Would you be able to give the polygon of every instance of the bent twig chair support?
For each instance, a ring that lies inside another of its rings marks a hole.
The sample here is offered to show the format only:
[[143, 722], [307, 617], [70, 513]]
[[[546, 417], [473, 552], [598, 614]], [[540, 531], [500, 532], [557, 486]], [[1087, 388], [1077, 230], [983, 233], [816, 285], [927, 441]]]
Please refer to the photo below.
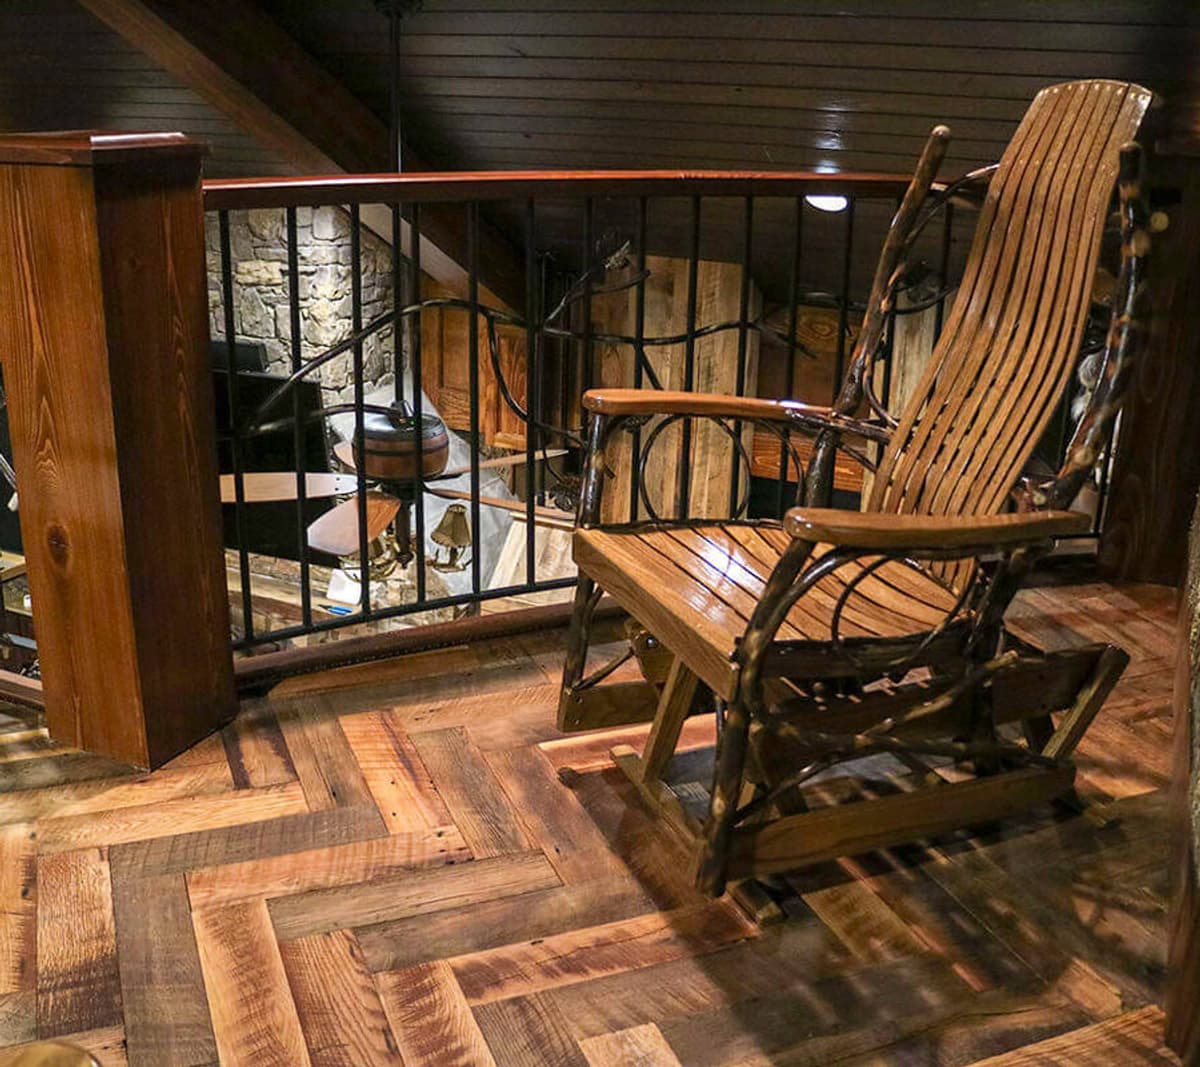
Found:
[[[958, 296], [919, 385], [898, 420], [883, 410], [869, 388], [905, 255], [933, 206], [959, 186], [930, 195], [950, 131], [934, 129], [888, 234], [848, 374], [834, 405], [649, 390], [593, 390], [584, 398], [590, 417], [587, 463], [574, 543], [580, 573], [560, 701], [559, 726], [572, 731], [654, 719], [645, 752], [613, 751], [648, 802], [696, 843], [697, 880], [706, 892], [721, 893], [729, 879], [747, 879], [1015, 813], [1073, 789], [1072, 753], [1129, 659], [1114, 645], [1045, 653], [1007, 631], [1003, 617], [1022, 582], [1059, 537], [1086, 531], [1090, 519], [1068, 510], [1104, 449], [1143, 338], [1149, 241], [1141, 186], [1142, 150], [1132, 141], [1152, 94], [1134, 84], [1087, 80], [1048, 88], [1036, 97], [999, 165], [970, 177], [990, 178]], [[653, 416], [748, 422], [808, 435], [815, 443], [798, 502], [782, 521], [689, 519], [600, 525], [606, 446], [614, 433]], [[1074, 371], [1114, 182], [1118, 192], [1122, 261], [1101, 376], [1057, 474], [1036, 482], [1020, 475]], [[875, 753], [890, 753], [919, 769], [932, 757], [973, 773], [950, 782], [930, 774], [912, 791], [809, 811], [802, 786], [831, 767]], [[695, 820], [661, 780], [687, 715], [707, 706], [717, 710], [717, 750], [707, 819]], [[590, 618], [603, 588], [646, 630], [634, 648], [651, 683], [599, 684], [612, 665], [585, 677]], [[875, 471], [864, 512], [829, 509], [833, 460], [839, 449]]]

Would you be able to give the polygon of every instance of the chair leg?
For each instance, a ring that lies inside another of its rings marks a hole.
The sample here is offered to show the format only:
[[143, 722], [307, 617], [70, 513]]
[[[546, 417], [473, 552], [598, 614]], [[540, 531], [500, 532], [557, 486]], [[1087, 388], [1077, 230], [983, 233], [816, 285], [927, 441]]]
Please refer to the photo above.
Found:
[[1053, 759], [1068, 759], [1073, 752], [1128, 664], [1130, 657], [1123, 649], [1110, 644], [1102, 653], [1091, 676], [1080, 690], [1073, 705], [1061, 716], [1058, 727], [1042, 749], [1042, 754]]
[[742, 788], [750, 720], [750, 715], [739, 692], [726, 708], [724, 725], [720, 734], [710, 800], [710, 811], [699, 858], [697, 884], [701, 891], [717, 897], [724, 892], [729, 848]]
[[578, 577], [573, 604], [573, 610], [568, 635], [563, 680], [564, 687], [574, 686], [582, 679], [586, 661], [591, 624], [597, 602], [596, 583], [582, 572]]
[[640, 763], [640, 773], [643, 781], [654, 781], [660, 778], [675, 751], [684, 722], [690, 713], [699, 679], [677, 656], [672, 662], [667, 679], [661, 694], [653, 723]]
[[586, 664], [592, 621], [598, 600], [596, 583], [581, 572], [578, 577], [568, 634], [559, 705], [558, 728], [563, 731], [575, 725], [566, 721], [576, 706], [572, 699], [575, 686], [582, 680]]

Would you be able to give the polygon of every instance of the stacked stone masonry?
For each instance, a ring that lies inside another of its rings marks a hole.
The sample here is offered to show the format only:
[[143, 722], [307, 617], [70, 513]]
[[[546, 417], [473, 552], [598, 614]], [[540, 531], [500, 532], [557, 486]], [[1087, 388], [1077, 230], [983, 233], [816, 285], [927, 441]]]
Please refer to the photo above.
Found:
[[[230, 212], [230, 239], [233, 264], [234, 323], [237, 339], [265, 345], [268, 372], [284, 376], [292, 371], [292, 340], [286, 223], [283, 209]], [[350, 220], [347, 212], [337, 207], [303, 208], [297, 208], [298, 285], [300, 309], [301, 359], [307, 361], [352, 333]], [[391, 307], [392, 248], [366, 227], [361, 227], [362, 321], [365, 325]], [[213, 339], [225, 338], [225, 321], [217, 215], [206, 215], [207, 268], [210, 323]], [[366, 340], [363, 347], [364, 385], [368, 392], [393, 380], [393, 331], [389, 325]], [[353, 400], [353, 355], [348, 352], [322, 367], [317, 374], [326, 405]]]

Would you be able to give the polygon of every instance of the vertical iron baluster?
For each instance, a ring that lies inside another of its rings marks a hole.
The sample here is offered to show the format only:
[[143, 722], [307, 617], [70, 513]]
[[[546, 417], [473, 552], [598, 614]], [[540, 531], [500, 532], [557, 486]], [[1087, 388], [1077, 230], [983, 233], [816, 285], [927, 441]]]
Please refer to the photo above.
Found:
[[535, 484], [535, 445], [540, 442], [540, 433], [534, 424], [539, 417], [536, 406], [535, 381], [539, 376], [536, 357], [536, 334], [534, 324], [539, 313], [537, 300], [538, 268], [536, 249], [536, 202], [531, 198], [526, 201], [525, 224], [526, 268], [525, 288], [526, 350], [526, 455], [525, 459], [526, 527], [526, 584], [532, 586], [536, 581], [534, 508]]
[[[302, 416], [301, 389], [297, 387], [292, 390], [294, 430], [293, 443], [296, 471], [298, 549], [300, 557], [300, 584], [302, 619], [305, 627], [311, 627], [312, 623], [309, 555], [306, 524], [307, 510], [305, 437], [306, 431]], [[291, 337], [291, 366], [293, 374], [301, 369], [302, 351], [298, 259], [297, 215], [295, 207], [287, 207], [286, 212], [288, 288], [289, 292], [289, 322]]]
[[1120, 430], [1121, 414], [1119, 411], [1113, 425], [1109, 440], [1102, 454], [1100, 462], [1100, 477], [1097, 492], [1096, 508], [1093, 520], [1091, 535], [1099, 538], [1102, 532], [1102, 526], [1110, 485], [1117, 441]]
[[835, 403], [840, 392], [844, 373], [849, 310], [855, 209], [856, 205], [856, 197], [850, 196], [845, 211], [844, 248], [841, 287], [839, 298], [838, 330], [833, 395], [830, 401]]
[[[633, 384], [635, 389], [643, 386], [643, 360], [645, 356], [645, 290], [646, 280], [644, 276], [637, 284], [635, 292], [635, 333], [636, 341], [634, 353]], [[635, 425], [631, 438], [630, 493], [630, 522], [637, 520], [639, 509], [641, 429]], [[648, 210], [647, 198], [643, 196], [638, 202], [637, 247], [636, 271], [643, 276], [646, 270], [646, 249]]]
[[[359, 565], [361, 608], [364, 617], [370, 614], [369, 546], [367, 535], [366, 457], [364, 419], [363, 345], [360, 339], [353, 344], [352, 357], [353, 388], [355, 415], [354, 447], [357, 478]], [[362, 328], [361, 254], [360, 209], [355, 203], [350, 209], [351, 285], [351, 302], [352, 329], [356, 335]]]
[[[686, 329], [684, 379], [684, 392], [694, 391], [695, 377], [695, 336], [697, 309], [698, 267], [700, 252], [701, 200], [698, 195], [691, 198]], [[680, 476], [678, 480], [678, 493], [677, 514], [680, 519], [688, 519], [690, 512], [690, 473], [692, 424], [690, 419], [684, 419], [681, 424], [680, 463]]]
[[[539, 257], [538, 267], [535, 336], [537, 359], [537, 372], [534, 377], [535, 401], [535, 409], [538, 419], [545, 423], [550, 423], [554, 419], [546, 412], [548, 383], [546, 379], [545, 361], [544, 356], [546, 351], [547, 339], [542, 331], [542, 321], [548, 301], [548, 289], [549, 279], [547, 257]], [[545, 503], [545, 482], [549, 460], [534, 470], [537, 483], [537, 504], [541, 505]], [[548, 444], [547, 435], [543, 432], [538, 438], [543, 447]]]
[[390, 208], [392, 249], [391, 261], [392, 283], [392, 304], [393, 318], [392, 322], [394, 399], [398, 408], [402, 410], [405, 399], [405, 390], [403, 380], [403, 360], [404, 348], [402, 339], [406, 321], [402, 314], [404, 303], [405, 277], [401, 244], [402, 238], [401, 206], [393, 203]]
[[420, 308], [422, 297], [420, 204], [414, 203], [411, 207], [409, 230], [411, 274], [410, 288], [411, 306], [417, 309], [409, 318], [411, 323], [411, 360], [413, 391], [412, 409], [415, 428], [416, 459], [415, 466], [417, 477], [415, 489], [413, 543], [417, 603], [426, 600], [425, 535], [425, 514], [423, 460], [423, 433], [422, 318]]
[[224, 314], [224, 329], [228, 355], [227, 376], [227, 399], [229, 411], [230, 445], [235, 493], [234, 516], [238, 550], [244, 637], [251, 640], [254, 635], [251, 584], [248, 549], [246, 544], [245, 495], [243, 471], [242, 442], [238, 424], [239, 418], [235, 320], [233, 302], [233, 276], [229, 218], [228, 211], [219, 211], [218, 216]]
[[[745, 396], [746, 383], [748, 323], [750, 295], [754, 199], [750, 195], [744, 198], [742, 275], [740, 294], [736, 377], [736, 396]], [[737, 518], [740, 492], [741, 456], [736, 444], [731, 443], [732, 463], [729, 510], [731, 518]], [[742, 421], [734, 420], [733, 427], [736, 439], [740, 441], [742, 437]], [[748, 488], [753, 475], [752, 468], [747, 471]], [[751, 444], [751, 456], [753, 456], [753, 444]]]
[[479, 457], [480, 435], [479, 357], [478, 250], [479, 205], [473, 201], [467, 204], [468, 281], [469, 323], [469, 395], [471, 447], [471, 517], [472, 535], [475, 546], [471, 554], [472, 592], [477, 595], [481, 588], [480, 554], [477, 549], [480, 543], [480, 480]]
[[[943, 291], [947, 288], [952, 241], [953, 219], [954, 204], [946, 203], [943, 219], [943, 226], [941, 242], [940, 287]], [[934, 339], [935, 344], [940, 337], [944, 319], [946, 297], [944, 295], [936, 304]]]
[[[560, 335], [555, 339], [556, 365], [558, 370], [559, 400], [559, 424], [570, 429], [572, 407], [568, 358], [571, 345], [567, 338]], [[553, 276], [554, 282], [553, 299], [545, 301], [547, 307], [557, 307], [565, 294], [565, 289], [568, 284], [561, 271], [556, 271]], [[568, 310], [567, 315], [574, 314]]]
[[[582, 304], [583, 324], [583, 338], [579, 351], [577, 390], [579, 397], [587, 390], [591, 377], [591, 365], [593, 357], [592, 325], [592, 281], [589, 273], [593, 251], [594, 201], [589, 197], [584, 200], [584, 221], [582, 259], [582, 269], [586, 277]], [[581, 410], [579, 416], [583, 419]]]
[[[789, 279], [789, 299], [790, 303], [788, 327], [787, 358], [785, 373], [785, 396], [789, 399], [794, 399], [795, 379], [796, 334], [798, 323], [798, 297], [799, 275], [803, 246], [803, 197], [796, 197], [795, 204], [793, 246]], [[785, 491], [789, 465], [789, 447], [790, 431], [785, 427], [780, 449], [780, 467], [777, 508], [781, 519], [786, 508]], [[802, 474], [798, 469], [796, 478], [802, 482]]]

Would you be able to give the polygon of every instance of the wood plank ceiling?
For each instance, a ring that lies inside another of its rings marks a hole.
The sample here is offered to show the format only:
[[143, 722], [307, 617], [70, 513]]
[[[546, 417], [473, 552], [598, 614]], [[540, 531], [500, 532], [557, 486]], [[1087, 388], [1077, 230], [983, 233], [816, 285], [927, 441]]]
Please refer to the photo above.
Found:
[[[1200, 48], [1200, 19], [1192, 3], [1139, 0], [972, 0], [949, 6], [927, 0], [664, 0], [428, 0], [403, 22], [402, 59], [405, 120], [413, 141], [438, 166], [462, 169], [620, 167], [814, 168], [909, 171], [931, 125], [948, 121], [955, 133], [946, 166], [948, 173], [997, 158], [1034, 92], [1047, 84], [1080, 76], [1137, 80], [1180, 103], [1191, 99], [1186, 71]], [[370, 0], [263, 0], [264, 5], [320, 61], [381, 115], [388, 107], [388, 43], [385, 20]]]
[[[955, 131], [944, 175], [997, 158], [1032, 95], [1043, 85], [1070, 78], [1102, 76], [1142, 81], [1172, 102], [1156, 121], [1186, 131], [1200, 129], [1200, 96], [1190, 62], [1200, 51], [1200, 14], [1193, 3], [1130, 0], [967, 0], [949, 9], [930, 0], [615, 0], [426, 0], [402, 25], [401, 62], [405, 138], [432, 167], [451, 169], [647, 167], [909, 171], [930, 126], [944, 120]], [[0, 10], [0, 130], [100, 126], [140, 129], [179, 128], [213, 143], [207, 172], [214, 176], [285, 173], [296, 165], [253, 141], [227, 117], [72, 0], [5, 0]], [[372, 0], [259, 0], [259, 5], [313, 57], [381, 118], [387, 118], [389, 96], [388, 24]], [[832, 288], [841, 269], [841, 218], [825, 216], [809, 225], [804, 286]], [[769, 294], [786, 272], [764, 268], [786, 262], [791, 222], [764, 211], [757, 217], [754, 274]], [[703, 256], [739, 259], [740, 205], [719, 202], [705, 205]], [[890, 205], [862, 205], [855, 229], [853, 288], [867, 285]], [[570, 264], [579, 247], [578, 209], [546, 205], [544, 244]], [[629, 204], [602, 206], [596, 220], [597, 254], [604, 254], [630, 233]], [[652, 218], [652, 251], [678, 252], [686, 245], [678, 210]], [[519, 245], [519, 212], [491, 212]]]
[[211, 174], [228, 176], [284, 174], [293, 171], [289, 162], [254, 141], [192, 89], [184, 85], [73, 0], [5, 0], [0, 5], [0, 132], [54, 129], [93, 128], [140, 130], [180, 130], [209, 142], [213, 151], [205, 169]]

